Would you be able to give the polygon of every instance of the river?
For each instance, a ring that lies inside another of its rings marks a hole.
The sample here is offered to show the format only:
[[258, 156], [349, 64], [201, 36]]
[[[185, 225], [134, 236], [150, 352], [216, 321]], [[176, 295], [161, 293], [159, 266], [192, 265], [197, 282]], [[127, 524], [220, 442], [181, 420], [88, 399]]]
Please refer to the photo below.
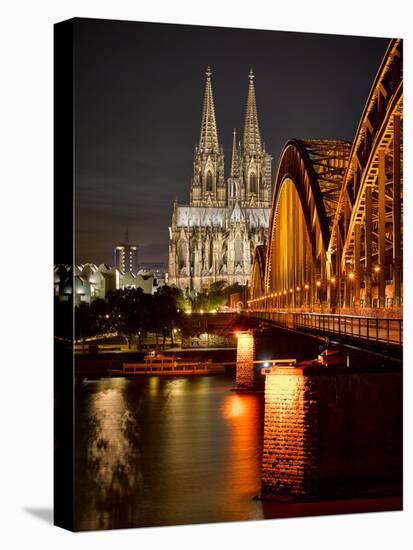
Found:
[[259, 394], [241, 394], [233, 391], [234, 379], [228, 376], [206, 376], [189, 378], [150, 378], [143, 380], [130, 380], [118, 378], [89, 381], [78, 387], [76, 393], [76, 530], [87, 530], [263, 519], [264, 515], [261, 502], [254, 498], [259, 494], [263, 415], [263, 396]]

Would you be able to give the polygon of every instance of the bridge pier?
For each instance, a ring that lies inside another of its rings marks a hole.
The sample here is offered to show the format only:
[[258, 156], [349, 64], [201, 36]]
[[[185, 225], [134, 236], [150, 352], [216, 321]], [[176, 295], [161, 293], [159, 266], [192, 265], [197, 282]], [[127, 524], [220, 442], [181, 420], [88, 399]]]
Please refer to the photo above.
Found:
[[236, 368], [236, 384], [238, 389], [253, 389], [254, 385], [254, 363], [255, 343], [253, 330], [248, 330], [244, 331], [237, 332], [237, 345]]
[[341, 497], [352, 494], [370, 495], [384, 487], [396, 492], [401, 490], [402, 467], [402, 384], [401, 373], [397, 368], [386, 372], [372, 369], [355, 372], [344, 367], [305, 366], [301, 367], [274, 367], [265, 369], [265, 410], [261, 489], [261, 496], [265, 499], [298, 501]]

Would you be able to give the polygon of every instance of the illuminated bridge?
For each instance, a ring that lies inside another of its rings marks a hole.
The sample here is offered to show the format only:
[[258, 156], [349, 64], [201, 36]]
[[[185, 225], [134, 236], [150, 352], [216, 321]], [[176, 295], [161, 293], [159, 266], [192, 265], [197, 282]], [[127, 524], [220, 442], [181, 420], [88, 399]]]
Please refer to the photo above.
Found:
[[249, 315], [262, 318], [297, 329], [389, 344], [402, 345], [402, 312], [403, 290], [402, 259], [403, 235], [402, 225], [403, 145], [402, 126], [403, 112], [402, 41], [391, 40], [370, 92], [353, 142], [317, 140], [289, 140], [283, 149], [275, 178], [269, 231], [267, 244], [256, 249], [250, 285]]

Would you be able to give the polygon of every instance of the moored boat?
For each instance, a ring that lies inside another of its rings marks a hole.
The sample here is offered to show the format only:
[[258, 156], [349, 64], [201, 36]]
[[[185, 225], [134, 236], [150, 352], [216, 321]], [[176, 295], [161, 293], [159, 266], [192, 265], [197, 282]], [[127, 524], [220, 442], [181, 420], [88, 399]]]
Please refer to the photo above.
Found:
[[128, 377], [153, 375], [160, 376], [189, 375], [221, 374], [225, 372], [224, 366], [212, 363], [212, 360], [194, 361], [184, 360], [178, 357], [159, 354], [149, 354], [144, 357], [144, 362], [123, 362], [121, 369], [110, 369], [109, 373], [113, 376], [121, 376]]

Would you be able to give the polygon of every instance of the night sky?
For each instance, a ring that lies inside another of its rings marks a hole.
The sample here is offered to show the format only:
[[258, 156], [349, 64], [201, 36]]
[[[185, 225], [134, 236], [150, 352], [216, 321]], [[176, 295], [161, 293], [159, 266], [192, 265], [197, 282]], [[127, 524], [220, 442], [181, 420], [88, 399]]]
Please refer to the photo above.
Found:
[[76, 262], [113, 263], [112, 246], [124, 240], [125, 228], [129, 227], [129, 240], [139, 245], [140, 262], [166, 261], [168, 252], [168, 227], [171, 222], [173, 200], [188, 204], [194, 147], [199, 138], [206, 67], [210, 63], [219, 138], [224, 147], [226, 177], [229, 176], [233, 127], [242, 135], [247, 93], [249, 67], [254, 68], [258, 113], [262, 137], [268, 152], [274, 156], [273, 173], [284, 143], [290, 138], [315, 139], [353, 139], [371, 85], [387, 46], [388, 39], [336, 36], [113, 21], [77, 19], [75, 34], [76, 70]]

